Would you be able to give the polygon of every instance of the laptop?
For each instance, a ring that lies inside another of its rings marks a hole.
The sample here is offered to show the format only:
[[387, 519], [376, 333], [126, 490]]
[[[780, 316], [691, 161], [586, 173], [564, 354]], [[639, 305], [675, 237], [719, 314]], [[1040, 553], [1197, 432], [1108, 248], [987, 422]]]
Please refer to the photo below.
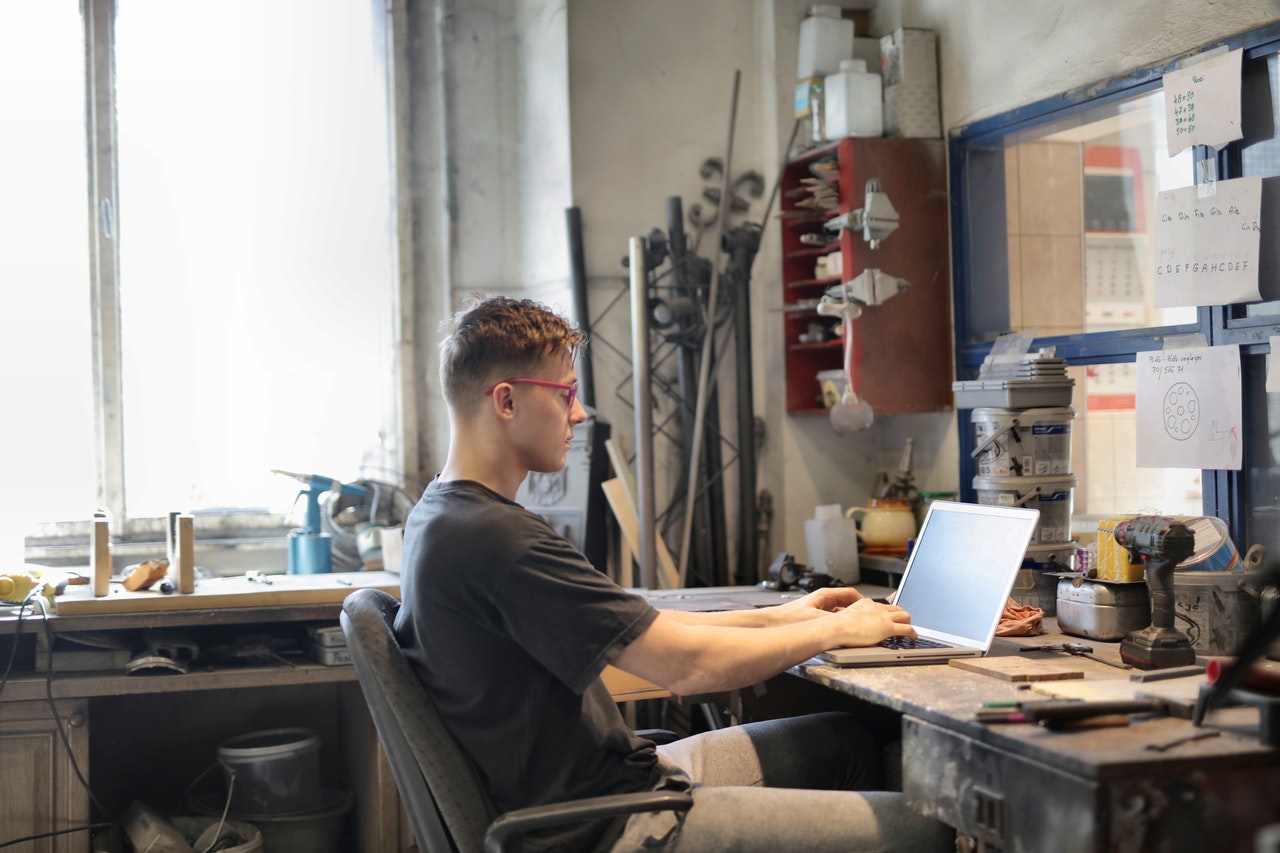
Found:
[[942, 501], [932, 501], [911, 552], [894, 601], [908, 611], [920, 639], [912, 646], [907, 638], [891, 638], [875, 646], [832, 649], [817, 656], [823, 662], [844, 666], [942, 662], [957, 657], [981, 657], [988, 651], [1039, 518], [1039, 509]]

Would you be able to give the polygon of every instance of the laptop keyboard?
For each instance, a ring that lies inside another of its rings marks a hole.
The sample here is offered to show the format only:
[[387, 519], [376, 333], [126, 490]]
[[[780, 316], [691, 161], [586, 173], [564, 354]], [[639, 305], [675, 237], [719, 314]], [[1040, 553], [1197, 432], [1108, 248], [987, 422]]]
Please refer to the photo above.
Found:
[[918, 638], [914, 640], [907, 637], [891, 637], [881, 641], [878, 645], [891, 649], [920, 648], [950, 648], [949, 644], [924, 638]]

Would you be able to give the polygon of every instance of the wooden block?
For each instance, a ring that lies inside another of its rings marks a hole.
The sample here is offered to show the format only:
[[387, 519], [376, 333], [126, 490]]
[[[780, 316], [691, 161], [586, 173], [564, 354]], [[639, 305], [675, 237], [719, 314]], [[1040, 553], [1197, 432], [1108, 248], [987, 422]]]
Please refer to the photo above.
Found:
[[133, 591], [147, 589], [157, 581], [166, 576], [170, 562], [166, 559], [144, 561], [139, 564], [125, 577], [123, 585], [126, 590]]
[[[638, 559], [639, 530], [634, 504], [627, 495], [625, 484], [617, 477], [600, 484], [618, 523], [633, 558]], [[659, 586], [667, 589], [679, 589], [678, 573], [672, 557], [661, 537], [655, 535], [657, 563]]]
[[175, 549], [177, 553], [177, 592], [184, 594], [190, 594], [195, 591], [194, 576], [194, 516], [190, 514], [182, 514], [178, 516]]
[[94, 514], [92, 525], [91, 572], [93, 579], [93, 594], [98, 597], [108, 596], [110, 589], [110, 579], [113, 573], [109, 528], [109, 523], [105, 513], [98, 512]]
[[949, 661], [950, 666], [1012, 682], [1029, 682], [1083, 679], [1083, 669], [1063, 662], [1040, 661], [1022, 657], [1002, 656], [986, 658], [957, 658]]

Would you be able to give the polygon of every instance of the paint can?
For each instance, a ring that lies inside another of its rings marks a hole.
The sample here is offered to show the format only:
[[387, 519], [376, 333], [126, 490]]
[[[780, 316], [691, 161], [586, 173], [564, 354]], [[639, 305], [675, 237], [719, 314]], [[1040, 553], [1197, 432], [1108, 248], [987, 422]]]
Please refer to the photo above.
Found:
[[971, 455], [976, 461], [978, 474], [982, 476], [1063, 476], [1071, 473], [1071, 433], [1075, 410], [1069, 407], [1021, 409], [974, 408], [971, 417], [975, 432], [975, 447]]
[[979, 504], [1007, 506], [1022, 506], [1038, 509], [1041, 513], [1031, 544], [1067, 542], [1071, 537], [1071, 521], [1074, 488], [1076, 484], [1075, 476], [1039, 477], [1011, 477], [977, 476], [972, 480]]

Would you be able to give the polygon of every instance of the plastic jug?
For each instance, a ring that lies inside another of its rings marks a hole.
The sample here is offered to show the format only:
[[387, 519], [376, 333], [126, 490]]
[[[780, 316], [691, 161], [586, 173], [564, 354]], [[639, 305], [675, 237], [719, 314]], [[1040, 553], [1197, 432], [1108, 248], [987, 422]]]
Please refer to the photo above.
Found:
[[858, 515], [862, 515], [859, 537], [865, 545], [868, 553], [895, 554], [906, 554], [908, 541], [915, 537], [917, 529], [915, 515], [908, 500], [894, 498], [872, 498], [867, 507], [853, 507], [847, 511], [846, 516], [851, 519]]
[[820, 505], [815, 508], [815, 518], [805, 520], [804, 526], [808, 563], [814, 572], [829, 575], [847, 585], [857, 584], [860, 579], [857, 530], [855, 522], [842, 514], [840, 505]]
[[826, 76], [824, 83], [824, 132], [827, 140], [838, 140], [847, 136], [878, 137], [883, 135], [883, 111], [881, 78], [879, 74], [867, 72], [865, 61], [860, 59], [841, 60], [839, 72]]
[[798, 57], [798, 81], [813, 77], [824, 77], [837, 71], [842, 60], [854, 57], [854, 21], [841, 17], [841, 6], [828, 4], [810, 6], [810, 15], [801, 21]]

